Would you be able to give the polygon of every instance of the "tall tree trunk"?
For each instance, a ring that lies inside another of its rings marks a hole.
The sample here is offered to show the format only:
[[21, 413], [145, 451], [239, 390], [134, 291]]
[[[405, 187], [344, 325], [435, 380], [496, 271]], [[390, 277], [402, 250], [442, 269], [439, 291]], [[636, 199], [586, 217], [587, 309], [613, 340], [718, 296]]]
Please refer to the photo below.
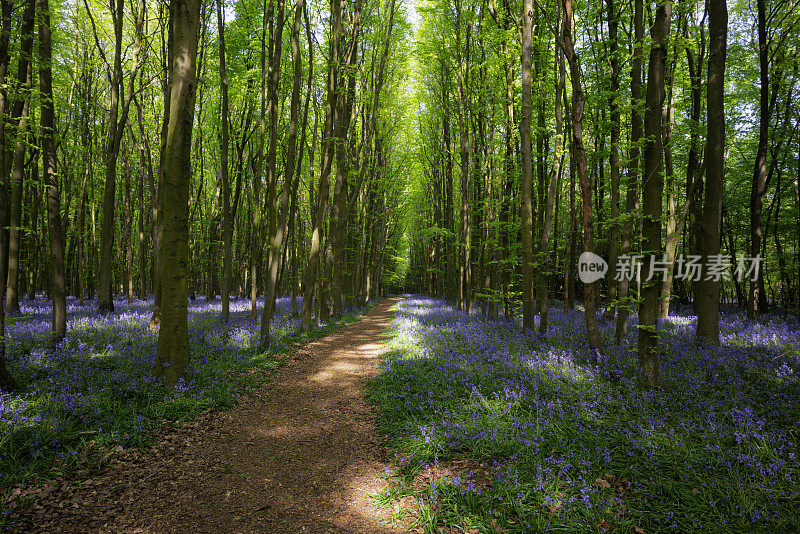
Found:
[[[547, 192], [546, 207], [539, 246], [540, 263], [541, 267], [537, 296], [537, 304], [540, 314], [539, 333], [546, 336], [549, 303], [548, 286], [548, 275], [552, 264], [548, 258], [548, 246], [553, 222], [557, 191], [560, 186], [561, 172], [563, 157], [563, 117], [561, 100], [564, 91], [565, 77], [565, 69], [563, 69], [563, 51], [557, 46], [556, 51], [555, 86], [555, 112], [556, 140], [558, 144], [550, 173], [550, 181]], [[558, 41], [561, 37], [555, 36]]]
[[[35, 1], [30, 0], [25, 8], [21, 31], [20, 57], [18, 62], [17, 87], [19, 94], [14, 101], [11, 110], [11, 119], [17, 121], [17, 135], [14, 150], [10, 177], [11, 199], [8, 238], [7, 266], [8, 272], [6, 289], [0, 295], [5, 295], [5, 309], [7, 314], [18, 314], [20, 310], [19, 305], [18, 279], [19, 269], [19, 253], [22, 199], [25, 156], [27, 149], [29, 128], [28, 121], [30, 106], [32, 83], [32, 67], [31, 56], [33, 48], [33, 40]], [[5, 153], [6, 147], [2, 145], [0, 149]]]
[[[632, 109], [629, 160], [627, 172], [626, 210], [627, 216], [622, 228], [620, 248], [620, 257], [630, 258], [634, 225], [638, 208], [638, 178], [640, 163], [640, 155], [639, 144], [642, 134], [642, 118], [639, 109], [641, 97], [642, 71], [643, 9], [642, 0], [634, 0], [634, 17], [633, 21], [634, 31], [634, 46], [631, 62], [631, 103]], [[618, 308], [615, 338], [618, 345], [627, 337], [627, 324], [630, 308], [630, 276], [623, 274], [619, 282], [619, 298], [622, 303]]]
[[[576, 231], [576, 167], [573, 163], [575, 159], [574, 143], [571, 133], [569, 139], [570, 166], [569, 167], [570, 180], [569, 189], [569, 223], [565, 255], [564, 270], [564, 309], [565, 313], [574, 308], [575, 296], [575, 289]], [[565, 115], [568, 117], [568, 122], [570, 133], [572, 129], [572, 109], [565, 91], [564, 100]]]
[[[327, 304], [329, 294], [332, 302], [333, 315], [339, 316], [342, 312], [342, 294], [345, 271], [344, 258], [345, 254], [347, 217], [349, 158], [347, 154], [347, 139], [352, 119], [356, 82], [355, 76], [358, 47], [358, 39], [360, 32], [360, 18], [361, 2], [357, 1], [353, 9], [351, 34], [345, 57], [346, 61], [347, 85], [339, 83], [342, 89], [347, 88], [343, 98], [338, 98], [339, 108], [337, 113], [336, 154], [337, 165], [334, 186], [334, 194], [332, 203], [329, 236], [326, 253], [325, 302]], [[327, 317], [327, 307], [323, 305], [323, 319]]]
[[[36, 288], [40, 285], [38, 275], [37, 277], [38, 266], [40, 262], [41, 254], [39, 254], [40, 245], [39, 234], [39, 218], [41, 210], [41, 205], [42, 199], [40, 194], [33, 194], [33, 202], [30, 227], [32, 230], [31, 234], [33, 237], [31, 245], [29, 248], [30, 252], [36, 251], [36, 257], [30, 256], [28, 263], [28, 301], [34, 301], [36, 297]], [[38, 158], [34, 158], [30, 175], [32, 180], [38, 179], [39, 171]]]
[[[66, 303], [64, 265], [64, 240], [60, 210], [60, 201], [56, 168], [56, 153], [54, 141], [55, 126], [54, 121], [55, 110], [53, 97], [51, 64], [52, 52], [52, 43], [48, 0], [37, 0], [39, 27], [39, 72], [41, 103], [40, 121], [41, 131], [39, 140], [42, 148], [43, 169], [43, 181], [46, 187], [50, 251], [51, 294], [53, 304], [52, 327], [52, 343], [58, 343], [66, 335]], [[0, 279], [5, 279], [4, 272]]]
[[219, 42], [221, 110], [220, 174], [222, 187], [223, 205], [222, 217], [223, 229], [223, 271], [221, 289], [221, 322], [228, 323], [230, 311], [230, 304], [232, 257], [233, 219], [230, 195], [231, 190], [229, 178], [228, 158], [229, 150], [229, 117], [228, 94], [228, 82], [226, 69], [225, 26], [222, 10], [221, 0], [216, 0]]
[[[769, 56], [770, 52], [767, 33], [766, 8], [766, 0], [757, 0], [757, 31], [760, 91], [759, 108], [760, 115], [759, 122], [759, 132], [756, 159], [752, 180], [750, 199], [750, 255], [753, 259], [761, 254], [762, 246], [762, 222], [763, 200], [766, 192], [767, 178], [767, 164], [768, 134], [770, 118], [769, 91]], [[764, 296], [759, 292], [763, 285], [763, 262], [756, 278], [749, 283], [747, 314], [750, 319], [756, 319], [761, 311], [759, 306]]]
[[141, 107], [137, 105], [137, 115], [139, 116], [140, 136], [138, 144], [138, 148], [140, 159], [140, 177], [138, 185], [138, 200], [139, 206], [137, 223], [138, 227], [139, 241], [139, 264], [140, 276], [138, 294], [138, 298], [144, 302], [147, 298], [147, 262], [148, 234], [145, 230], [145, 183], [152, 183], [152, 178], [148, 144], [145, 131], [142, 127], [141, 116]]
[[609, 33], [608, 34], [608, 51], [610, 71], [610, 91], [609, 100], [611, 124], [610, 141], [610, 185], [611, 193], [610, 224], [608, 236], [608, 258], [609, 269], [607, 277], [608, 286], [607, 301], [603, 315], [603, 319], [609, 321], [613, 320], [617, 307], [618, 283], [616, 275], [617, 259], [619, 251], [619, 218], [620, 162], [619, 147], [621, 123], [619, 100], [620, 82], [620, 70], [618, 52], [618, 36], [619, 14], [614, 0], [606, 0]]
[[522, 115], [520, 123], [520, 132], [522, 163], [521, 196], [522, 271], [522, 288], [523, 330], [534, 330], [533, 273], [534, 262], [533, 239], [532, 182], [531, 125], [532, 60], [533, 8], [533, 0], [523, 0], [523, 11], [522, 50], [521, 64], [522, 82]]
[[[6, 81], [6, 75], [9, 59], [8, 50], [11, 27], [11, 16], [13, 5], [12, 0], [0, 0], [0, 7], [0, 64], [0, 120], [5, 120], [5, 116], [7, 104], [6, 95], [4, 88]], [[10, 392], [17, 388], [17, 384], [13, 376], [8, 369], [6, 362], [5, 307], [0, 305], [0, 391]], [[4, 232], [0, 232], [0, 295], [5, 295], [5, 280], [2, 276], [3, 266], [7, 264], [4, 239]], [[6, 163], [5, 144], [5, 132], [1, 131], [0, 136], [0, 170], [5, 176]], [[0, 194], [0, 224], [5, 225], [8, 218], [8, 208], [5, 194]], [[0, 186], [0, 192], [5, 193], [5, 179]]]
[[133, 254], [131, 234], [132, 226], [131, 186], [130, 181], [131, 166], [130, 165], [130, 156], [127, 148], [124, 155], [124, 165], [126, 170], [124, 178], [124, 211], [123, 234], [123, 249], [126, 261], [123, 267], [125, 275], [124, 282], [125, 285], [124, 290], [129, 304], [133, 299]]
[[[169, 61], [169, 54], [164, 54], [162, 69], [163, 74], [162, 85], [164, 108], [161, 119], [161, 124], [158, 171], [154, 177], [151, 173], [152, 178], [150, 185], [152, 201], [151, 213], [153, 229], [153, 274], [154, 304], [152, 316], [148, 328], [153, 331], [159, 328], [161, 323], [162, 281], [162, 267], [161, 254], [163, 238], [163, 220], [162, 197], [164, 168], [166, 164], [166, 145], [170, 118], [169, 114], [171, 93], [169, 82], [169, 75], [172, 66]], [[162, 38], [170, 33], [167, 20], [168, 15], [163, 14], [166, 6], [159, 9], [159, 20], [162, 27]], [[168, 48], [168, 45], [164, 44], [164, 48]]]
[[[276, 202], [277, 186], [277, 129], [279, 110], [279, 85], [280, 79], [285, 5], [285, 0], [277, 0], [277, 11], [274, 16], [275, 25], [270, 24], [269, 56], [267, 93], [269, 124], [269, 136], [267, 176], [269, 206], [272, 208], [269, 215], [269, 236], [271, 245], [275, 245], [277, 233], [281, 232], [281, 247], [286, 230], [278, 227], [282, 224], [277, 221], [277, 217], [283, 217], [283, 226], [285, 226], [285, 214], [281, 214]], [[266, 314], [262, 314], [261, 335], [266, 337], [261, 338], [262, 346], [268, 344], [268, 335], [265, 331], [272, 316], [276, 291], [277, 277], [280, 270], [283, 252], [282, 248], [270, 246], [268, 253], [268, 263], [267, 292], [265, 304], [265, 310]], [[288, 189], [291, 180], [291, 176], [285, 176], [285, 185]], [[274, 281], [270, 278], [273, 271], [276, 277]], [[274, 9], [271, 1], [270, 10]]]
[[467, 96], [469, 84], [471, 23], [467, 22], [465, 43], [462, 43], [461, 33], [462, 17], [462, 0], [455, 0], [456, 14], [456, 47], [458, 96], [459, 102], [458, 113], [459, 129], [461, 184], [461, 209], [459, 283], [458, 301], [461, 308], [469, 314], [471, 309], [472, 276], [471, 269], [471, 216], [471, 208], [470, 204], [471, 190], [469, 175], [469, 157], [470, 147], [469, 124], [469, 107], [467, 101]]
[[[452, 304], [456, 304], [456, 250], [454, 246], [454, 217], [453, 178], [449, 105], [449, 92], [443, 86], [443, 137], [445, 154], [445, 171], [444, 184], [445, 192], [444, 225], [446, 232], [444, 238], [445, 242], [446, 274], [446, 288], [445, 292], [447, 301]], [[446, 76], [446, 69], [442, 76]]]
[[302, 325], [305, 330], [310, 329], [312, 318], [312, 306], [317, 278], [320, 255], [322, 234], [324, 228], [330, 185], [329, 180], [333, 156], [335, 115], [338, 95], [337, 84], [338, 78], [339, 44], [339, 35], [341, 31], [341, 0], [331, 0], [331, 33], [328, 70], [326, 111], [321, 172], [318, 190], [318, 203], [313, 226], [309, 260], [306, 272], [306, 278], [303, 302], [303, 310]]
[[262, 8], [262, 23], [260, 61], [260, 114], [259, 129], [260, 139], [254, 165], [252, 196], [252, 203], [253, 207], [250, 258], [250, 284], [251, 318], [255, 323], [257, 316], [258, 274], [262, 256], [261, 237], [261, 219], [260, 196], [263, 167], [264, 146], [267, 133], [266, 95], [267, 57], [267, 34], [269, 25], [267, 4], [264, 0]]
[[[724, 173], [725, 137], [725, 126], [724, 103], [725, 92], [724, 77], [727, 46], [727, 26], [728, 14], [725, 0], [709, 0], [708, 4], [710, 45], [708, 65], [707, 92], [707, 119], [708, 129], [704, 160], [706, 169], [705, 192], [702, 223], [698, 240], [701, 245], [701, 265], [708, 266], [711, 258], [720, 254], [722, 206]], [[695, 297], [697, 317], [696, 338], [704, 345], [719, 345], [719, 307], [721, 279], [708, 279], [704, 272], [702, 279], [696, 283]]]
[[163, 222], [161, 300], [161, 323], [159, 334], [155, 374], [167, 388], [173, 388], [184, 375], [190, 359], [188, 333], [187, 284], [189, 199], [191, 178], [190, 151], [196, 92], [196, 66], [200, 13], [200, 0], [172, 0], [169, 5], [170, 27], [169, 37], [170, 97], [169, 124], [165, 147], [161, 199]]
[[798, 146], [797, 166], [794, 183], [795, 197], [797, 212], [795, 216], [796, 241], [795, 245], [796, 251], [796, 264], [798, 268], [796, 283], [796, 289], [795, 296], [797, 300], [794, 303], [797, 309], [798, 316], [800, 316], [800, 140]]
[[661, 117], [665, 94], [666, 48], [669, 31], [672, 8], [671, 0], [667, 0], [657, 8], [654, 24], [651, 29], [652, 45], [649, 58], [644, 129], [646, 141], [644, 147], [644, 178], [643, 183], [642, 248], [645, 259], [642, 286], [643, 299], [639, 308], [639, 334], [638, 353], [640, 378], [644, 386], [650, 388], [659, 387], [661, 383], [659, 365], [658, 342], [658, 325], [660, 284], [656, 274], [656, 262], [663, 252], [661, 237], [662, 198], [664, 186]]
[[[582, 124], [584, 108], [584, 100], [578, 59], [574, 51], [571, 26], [573, 19], [572, 0], [564, 0], [564, 48], [567, 61], [569, 65], [572, 88], [572, 135], [574, 150], [574, 158], [573, 163], [576, 167], [582, 195], [582, 225], [584, 252], [594, 253], [591, 186], [587, 170], [586, 157], [583, 140], [583, 128]], [[594, 353], [595, 363], [602, 350], [602, 345], [597, 324], [596, 309], [596, 290], [597, 282], [584, 284], [584, 304], [587, 327], [587, 338], [590, 346]]]
[[[294, 63], [293, 84], [290, 107], [290, 118], [286, 140], [286, 163], [284, 177], [284, 183], [275, 231], [271, 239], [272, 259], [269, 266], [269, 274], [267, 280], [266, 300], [263, 312], [260, 333], [260, 342], [262, 347], [266, 348], [269, 344], [269, 326], [273, 316], [277, 293], [278, 275], [282, 267], [284, 244], [284, 239], [287, 229], [287, 222], [292, 185], [295, 173], [297, 138], [297, 126], [300, 102], [300, 87], [302, 80], [302, 59], [299, 41], [299, 35], [305, 0], [297, 0], [295, 4], [295, 11], [291, 37], [291, 44]], [[279, 16], [282, 16], [283, 10], [282, 4], [279, 8]]]
[[[119, 94], [123, 83], [122, 63], [122, 46], [124, 11], [124, 0], [115, 0], [115, 6], [112, 10], [115, 38], [115, 48], [113, 65], [105, 64], [110, 88], [110, 105], [106, 139], [105, 168], [105, 186], [103, 204], [103, 221], [101, 231], [100, 274], [97, 303], [100, 313], [110, 313], [114, 311], [112, 281], [115, 215], [117, 162], [122, 139], [133, 94], [138, 68], [141, 43], [141, 30], [144, 17], [144, 9], [140, 16], [134, 8], [133, 14], [136, 31], [133, 58], [134, 66], [130, 75], [127, 93]], [[91, 16], [87, 3], [87, 12]]]
[[[678, 46], [676, 42], [673, 46], [671, 58], [665, 76], [665, 83], [667, 94], [662, 110], [662, 120], [661, 118], [664, 168], [666, 180], [666, 199], [667, 213], [665, 222], [666, 230], [666, 238], [664, 258], [666, 262], [666, 272], [661, 283], [660, 292], [659, 318], [666, 319], [669, 315], [670, 302], [674, 278], [674, 268], [678, 242], [683, 225], [679, 226], [676, 217], [675, 184], [672, 145], [672, 139], [675, 122], [674, 95], [674, 80], [678, 55]], [[681, 24], [683, 19], [679, 18], [676, 34], [681, 34]]]

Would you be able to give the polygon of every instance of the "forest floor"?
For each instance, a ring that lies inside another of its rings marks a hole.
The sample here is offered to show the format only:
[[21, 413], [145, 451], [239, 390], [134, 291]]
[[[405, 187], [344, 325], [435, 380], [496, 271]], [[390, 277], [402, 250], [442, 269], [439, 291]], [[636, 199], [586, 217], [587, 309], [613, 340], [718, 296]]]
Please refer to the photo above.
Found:
[[182, 425], [163, 429], [152, 449], [118, 449], [102, 471], [58, 480], [38, 491], [31, 506], [13, 511], [9, 518], [14, 528], [26, 532], [310, 532], [405, 532], [404, 526], [387, 522], [388, 511], [376, 510], [373, 496], [386, 488], [386, 452], [376, 428], [374, 411], [365, 398], [364, 382], [377, 374], [379, 360], [386, 349], [383, 340], [391, 321], [390, 310], [397, 300], [387, 298], [360, 320], [300, 348], [288, 363], [262, 385], [245, 393], [234, 408], [227, 412], [209, 411]]

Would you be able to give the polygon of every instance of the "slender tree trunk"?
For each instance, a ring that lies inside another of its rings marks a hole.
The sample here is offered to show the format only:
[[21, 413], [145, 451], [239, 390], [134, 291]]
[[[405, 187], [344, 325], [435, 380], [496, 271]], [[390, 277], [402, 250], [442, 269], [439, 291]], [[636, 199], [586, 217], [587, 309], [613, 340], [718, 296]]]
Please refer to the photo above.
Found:
[[229, 322], [232, 264], [233, 216], [231, 206], [228, 159], [229, 151], [229, 122], [228, 83], [226, 67], [225, 32], [225, 24], [222, 11], [222, 0], [216, 0], [219, 40], [220, 83], [221, 105], [220, 177], [223, 201], [222, 219], [223, 231], [223, 270], [221, 288], [221, 321], [225, 323]]
[[649, 58], [644, 131], [646, 140], [644, 150], [643, 208], [642, 225], [642, 249], [645, 256], [643, 271], [642, 291], [644, 298], [639, 307], [639, 336], [638, 351], [640, 378], [644, 386], [650, 388], [659, 387], [661, 383], [659, 366], [658, 327], [660, 285], [656, 272], [656, 263], [663, 253], [661, 234], [662, 198], [664, 186], [663, 154], [661, 117], [665, 94], [666, 48], [672, 9], [671, 1], [667, 0], [657, 8], [654, 24], [651, 29], [652, 45]]
[[[724, 101], [725, 95], [724, 77], [727, 46], [727, 26], [728, 14], [725, 0], [709, 0], [708, 4], [710, 48], [709, 53], [707, 87], [707, 116], [708, 132], [704, 159], [706, 171], [705, 192], [702, 224], [698, 241], [701, 245], [701, 265], [706, 266], [710, 264], [710, 258], [720, 254], [723, 187], [724, 179], [725, 129]], [[695, 308], [698, 316], [696, 332], [697, 340], [705, 345], [719, 345], [719, 307], [721, 279], [707, 279], [705, 272], [703, 278], [697, 284]]]
[[520, 123], [520, 132], [522, 163], [521, 198], [522, 270], [522, 286], [523, 330], [534, 330], [533, 274], [534, 258], [532, 236], [533, 238], [532, 183], [531, 126], [532, 70], [533, 0], [523, 0], [523, 18], [521, 71], [522, 75], [522, 115]]
[[[541, 259], [537, 300], [540, 315], [539, 332], [542, 336], [546, 335], [549, 303], [548, 286], [548, 276], [551, 264], [548, 258], [548, 245], [553, 222], [557, 191], [560, 186], [561, 170], [563, 158], [563, 118], [561, 100], [564, 90], [564, 82], [565, 73], [564, 69], [559, 67], [563, 65], [563, 51], [557, 46], [556, 53], [555, 86], [555, 111], [556, 141], [557, 145], [552, 167], [550, 173], [550, 181], [547, 193], [547, 201], [539, 246], [539, 254]], [[556, 36], [557, 41], [562, 37]]]
[[[32, 83], [32, 71], [31, 56], [33, 48], [33, 38], [35, 2], [30, 0], [25, 8], [21, 31], [20, 55], [18, 63], [17, 88], [20, 93], [12, 104], [11, 117], [18, 124], [10, 177], [11, 199], [8, 239], [7, 264], [8, 271], [6, 288], [0, 295], [5, 295], [5, 309], [7, 314], [18, 314], [20, 310], [19, 305], [18, 279], [19, 271], [19, 253], [22, 199], [25, 156], [27, 149], [29, 128], [28, 121], [30, 106]], [[6, 147], [1, 145], [0, 149], [5, 153]]]
[[[32, 251], [37, 251], [34, 262], [34, 256], [29, 257], [28, 276], [28, 301], [34, 301], [36, 296], [36, 291], [39, 281], [37, 273], [41, 255], [39, 254], [40, 244], [38, 228], [39, 228], [39, 218], [41, 210], [41, 195], [37, 194], [33, 194], [33, 203], [30, 228], [32, 229], [32, 246], [28, 247]], [[30, 175], [32, 179], [38, 179], [39, 173], [38, 158], [34, 158], [32, 169]]]
[[797, 308], [798, 317], [800, 314], [800, 142], [798, 142], [798, 151], [797, 168], [794, 181], [795, 197], [797, 212], [795, 215], [795, 235], [796, 241], [795, 245], [796, 251], [796, 264], [798, 268], [796, 283], [796, 289], [795, 296], [797, 300], [794, 303]]
[[[575, 159], [574, 143], [571, 133], [569, 139], [570, 166], [569, 167], [570, 180], [569, 191], [569, 223], [564, 268], [564, 311], [566, 312], [574, 308], [575, 296], [575, 279], [576, 225], [576, 167], [573, 163]], [[572, 108], [565, 93], [564, 100], [565, 113], [568, 118], [568, 122], [570, 133], [572, 129]]]
[[[0, 120], [5, 120], [7, 104], [5, 89], [6, 75], [9, 59], [8, 50], [11, 27], [11, 17], [13, 2], [9, 0], [1, 0], [0, 5], [0, 51]], [[6, 363], [5, 306], [0, 306], [0, 391], [9, 392], [16, 390], [17, 384]], [[7, 263], [5, 242], [5, 233], [0, 231], [0, 295], [5, 295], [5, 289], [4, 267]], [[0, 186], [0, 216], [0, 225], [6, 226], [8, 218], [8, 209], [5, 191], [5, 179]], [[4, 178], [6, 168], [5, 137], [5, 131], [1, 131], [0, 136], [0, 170]], [[32, 33], [32, 29], [27, 33]]]
[[338, 95], [337, 87], [338, 69], [338, 50], [339, 36], [341, 29], [341, 0], [331, 0], [331, 35], [329, 57], [327, 88], [327, 97], [323, 154], [320, 179], [318, 189], [319, 194], [317, 210], [313, 226], [303, 301], [303, 310], [302, 325], [305, 330], [310, 329], [312, 317], [312, 306], [319, 264], [322, 233], [324, 228], [330, 185], [329, 180], [333, 156], [335, 113]]
[[169, 39], [170, 95], [168, 103], [171, 107], [168, 132], [165, 144], [161, 203], [163, 207], [162, 278], [161, 285], [162, 305], [155, 374], [167, 388], [173, 388], [184, 375], [190, 359], [188, 333], [187, 284], [189, 201], [191, 169], [190, 152], [196, 93], [196, 61], [198, 44], [200, 5], [198, 0], [172, 0], [169, 7], [170, 25]]
[[614, 0], [606, 0], [609, 33], [608, 34], [608, 51], [610, 72], [610, 91], [609, 100], [611, 124], [610, 139], [610, 183], [611, 193], [610, 224], [608, 236], [608, 255], [609, 269], [607, 277], [608, 286], [607, 301], [603, 315], [603, 319], [609, 321], [613, 320], [617, 306], [618, 284], [616, 273], [617, 261], [619, 250], [619, 220], [620, 160], [619, 149], [621, 122], [619, 102], [618, 98], [620, 89], [620, 70], [618, 52], [618, 37], [619, 15]]
[[[285, 229], [280, 226], [285, 226], [286, 216], [280, 211], [285, 211], [282, 201], [280, 209], [276, 202], [277, 186], [277, 146], [280, 80], [285, 6], [285, 0], [277, 0], [277, 11], [274, 16], [275, 25], [270, 24], [269, 57], [267, 95], [269, 123], [269, 136], [267, 176], [269, 205], [271, 208], [269, 216], [269, 236], [271, 245], [268, 252], [267, 271], [267, 291], [265, 305], [266, 314], [262, 314], [261, 333], [261, 342], [265, 347], [268, 342], [268, 331], [264, 333], [272, 316], [277, 288], [277, 278], [281, 268], [283, 252], [282, 247], [285, 234]], [[285, 188], [290, 187], [292, 176], [285, 176]], [[280, 231], [280, 246], [276, 249], [276, 237]], [[275, 272], [275, 279], [270, 278]], [[278, 221], [279, 216], [283, 222]]]
[[124, 178], [124, 211], [123, 234], [123, 249], [126, 261], [123, 267], [125, 274], [124, 282], [125, 286], [124, 290], [127, 296], [128, 303], [133, 302], [133, 254], [131, 234], [132, 226], [132, 210], [130, 188], [131, 190], [130, 178], [131, 168], [127, 149], [124, 155], [124, 166], [126, 170]]
[[446, 233], [444, 237], [445, 241], [446, 275], [446, 288], [445, 292], [447, 301], [452, 304], [456, 304], [456, 292], [457, 288], [456, 281], [457, 276], [456, 261], [456, 250], [454, 244], [454, 213], [453, 178], [450, 121], [449, 108], [449, 93], [445, 87], [443, 91], [443, 135], [445, 155], [445, 177], [444, 181], [445, 195], [444, 222]]
[[[161, 208], [162, 198], [164, 168], [166, 163], [165, 154], [170, 116], [169, 115], [171, 93], [169, 82], [169, 74], [171, 67], [168, 54], [164, 54], [162, 87], [164, 103], [164, 110], [162, 115], [159, 153], [160, 153], [158, 170], [155, 176], [151, 175], [152, 179], [150, 185], [152, 202], [151, 213], [153, 229], [153, 274], [154, 304], [152, 316], [149, 325], [151, 331], [157, 330], [161, 325], [162, 279], [162, 266], [161, 255], [163, 236], [163, 209]], [[164, 10], [159, 10], [159, 18], [163, 29], [166, 25]], [[161, 34], [166, 36], [169, 32], [168, 29]]]
[[259, 143], [253, 166], [252, 205], [252, 221], [250, 261], [250, 287], [251, 319], [255, 322], [258, 316], [257, 311], [258, 279], [259, 267], [262, 260], [261, 233], [261, 216], [260, 201], [264, 148], [267, 131], [266, 97], [267, 55], [267, 34], [269, 25], [267, 4], [264, 0], [262, 7], [262, 23], [260, 61], [260, 100]]
[[[667, 94], [662, 110], [662, 120], [661, 118], [664, 168], [666, 180], [666, 199], [667, 213], [665, 222], [666, 230], [666, 238], [664, 260], [666, 264], [666, 270], [660, 288], [659, 318], [666, 319], [669, 315], [670, 302], [674, 278], [674, 268], [678, 242], [682, 227], [679, 227], [676, 217], [675, 184], [672, 145], [672, 137], [675, 124], [674, 93], [674, 78], [678, 55], [678, 47], [676, 43], [665, 75], [665, 83]], [[679, 19], [677, 35], [681, 33], [681, 19]]]
[[470, 204], [471, 190], [471, 185], [469, 177], [469, 159], [470, 147], [469, 124], [469, 107], [467, 101], [467, 96], [469, 85], [470, 53], [470, 44], [471, 24], [467, 24], [465, 43], [462, 43], [461, 33], [462, 17], [462, 0], [456, 0], [456, 49], [458, 98], [459, 102], [458, 113], [460, 153], [461, 210], [459, 280], [458, 302], [461, 308], [469, 314], [471, 310], [472, 277], [471, 272], [471, 208]]
[[145, 229], [145, 196], [144, 192], [145, 184], [151, 182], [152, 178], [149, 174], [149, 160], [145, 146], [145, 132], [141, 128], [138, 148], [140, 159], [140, 177], [138, 185], [138, 201], [139, 207], [137, 220], [139, 244], [139, 264], [140, 276], [138, 290], [138, 298], [144, 302], [147, 298], [147, 261], [148, 235]]
[[97, 304], [100, 313], [110, 313], [114, 311], [113, 296], [113, 257], [116, 195], [116, 180], [117, 162], [123, 134], [131, 101], [138, 68], [141, 33], [141, 24], [144, 14], [140, 17], [133, 11], [137, 35], [133, 58], [134, 67], [130, 76], [128, 95], [119, 93], [123, 82], [122, 64], [122, 49], [124, 0], [115, 0], [116, 4], [112, 11], [115, 36], [115, 49], [113, 65], [106, 65], [111, 94], [106, 140], [105, 167], [105, 185], [103, 205], [103, 221], [101, 231], [100, 274]]
[[[750, 197], [750, 255], [752, 259], [761, 254], [762, 246], [762, 222], [763, 200], [766, 192], [767, 178], [767, 164], [768, 134], [770, 119], [769, 90], [769, 56], [770, 52], [767, 34], [766, 7], [766, 0], [756, 0], [760, 93], [759, 108], [760, 114], [758, 144]], [[761, 311], [759, 304], [764, 296], [759, 292], [763, 286], [763, 262], [756, 278], [749, 283], [747, 314], [749, 318], [756, 319]]]
[[[46, 187], [50, 252], [51, 293], [53, 305], [52, 328], [52, 343], [58, 343], [66, 335], [66, 302], [64, 268], [64, 240], [60, 210], [60, 201], [56, 168], [56, 153], [54, 141], [54, 117], [55, 113], [53, 96], [51, 63], [52, 53], [52, 43], [48, 0], [37, 0], [39, 27], [39, 56], [40, 60], [39, 73], [41, 104], [40, 122], [41, 131], [39, 140], [42, 148], [43, 170], [43, 181]], [[5, 280], [5, 273], [1, 273], [0, 279]]]
[[[347, 139], [352, 119], [355, 96], [355, 77], [358, 46], [358, 39], [360, 32], [360, 17], [361, 1], [353, 7], [351, 36], [346, 51], [346, 58], [347, 85], [339, 84], [343, 89], [347, 87], [343, 98], [338, 98], [339, 108], [337, 113], [336, 154], [337, 163], [326, 256], [325, 297], [323, 305], [331, 298], [333, 315], [339, 316], [342, 312], [343, 280], [345, 275], [344, 257], [345, 255], [347, 216], [349, 159], [347, 155]], [[327, 306], [323, 306], [323, 320], [327, 318], [329, 311]]]
[[[584, 100], [578, 59], [574, 51], [571, 26], [573, 19], [572, 0], [564, 0], [564, 48], [567, 61], [569, 65], [572, 88], [572, 126], [574, 153], [573, 163], [576, 167], [582, 195], [582, 225], [584, 252], [594, 253], [591, 187], [588, 176], [583, 138], [583, 128], [582, 124], [584, 108]], [[596, 309], [596, 282], [583, 285], [585, 315], [587, 326], [587, 337], [591, 348], [594, 352], [594, 360], [598, 361], [598, 356], [602, 351], [602, 345], [597, 324]]]
[[[631, 128], [631, 136], [627, 174], [626, 209], [627, 217], [622, 228], [620, 248], [620, 257], [630, 258], [634, 225], [638, 208], [638, 178], [640, 162], [639, 142], [642, 135], [642, 118], [639, 109], [641, 97], [641, 85], [643, 25], [643, 9], [642, 0], [634, 0], [634, 47], [631, 62], [631, 103], [632, 107]], [[630, 293], [630, 276], [622, 275], [619, 284], [619, 298], [623, 303], [618, 308], [615, 337], [618, 345], [627, 337], [627, 322], [631, 305], [629, 301]]]
[[[295, 4], [295, 11], [291, 37], [291, 43], [293, 58], [293, 84], [290, 108], [290, 118], [286, 140], [286, 163], [284, 176], [285, 180], [281, 197], [276, 228], [271, 240], [272, 258], [269, 267], [270, 271], [267, 280], [266, 300], [262, 316], [260, 335], [260, 343], [265, 349], [269, 344], [269, 326], [273, 316], [277, 293], [278, 275], [281, 269], [284, 255], [284, 239], [287, 229], [287, 222], [291, 192], [291, 186], [295, 173], [297, 138], [297, 126], [300, 102], [300, 87], [302, 80], [302, 58], [300, 50], [299, 37], [301, 21], [305, 0], [297, 0]], [[279, 13], [282, 17], [283, 8], [279, 7]]]

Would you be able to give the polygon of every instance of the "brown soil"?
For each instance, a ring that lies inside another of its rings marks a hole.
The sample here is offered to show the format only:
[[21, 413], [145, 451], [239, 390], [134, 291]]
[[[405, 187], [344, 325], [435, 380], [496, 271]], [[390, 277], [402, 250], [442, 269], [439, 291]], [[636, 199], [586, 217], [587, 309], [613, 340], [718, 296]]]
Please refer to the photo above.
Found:
[[179, 428], [164, 433], [151, 451], [117, 451], [106, 469], [91, 480], [60, 480], [38, 491], [33, 505], [11, 513], [15, 528], [27, 532], [176, 532], [363, 533], [404, 532], [404, 527], [387, 523], [389, 509], [376, 510], [371, 496], [385, 487], [385, 452], [375, 426], [375, 416], [364, 396], [364, 380], [375, 375], [384, 346], [383, 335], [391, 323], [389, 310], [395, 300], [382, 301], [361, 320], [300, 349], [289, 364], [275, 373], [264, 385], [245, 394], [230, 412], [208, 413]]

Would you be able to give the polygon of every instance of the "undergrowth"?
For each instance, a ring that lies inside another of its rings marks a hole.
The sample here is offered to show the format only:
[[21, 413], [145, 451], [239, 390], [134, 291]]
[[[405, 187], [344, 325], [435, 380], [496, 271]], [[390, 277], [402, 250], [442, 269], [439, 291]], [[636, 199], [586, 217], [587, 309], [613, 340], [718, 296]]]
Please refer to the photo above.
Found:
[[694, 317], [680, 314], [661, 325], [663, 391], [642, 391], [636, 380], [635, 328], [622, 346], [611, 346], [613, 324], [602, 325], [606, 345], [605, 358], [597, 365], [590, 364], [582, 313], [551, 310], [548, 338], [522, 332], [517, 321], [489, 320], [455, 310], [439, 300], [407, 299], [397, 306], [390, 347], [377, 378], [370, 383], [370, 396], [378, 411], [380, 429], [388, 438], [395, 460], [388, 490], [377, 496], [378, 504], [399, 506], [398, 515], [411, 514], [416, 524], [429, 533], [450, 532], [792, 532], [800, 522], [800, 411], [800, 366], [798, 325], [777, 321], [756, 324], [732, 313], [722, 317], [722, 347], [705, 349], [693, 344]]

